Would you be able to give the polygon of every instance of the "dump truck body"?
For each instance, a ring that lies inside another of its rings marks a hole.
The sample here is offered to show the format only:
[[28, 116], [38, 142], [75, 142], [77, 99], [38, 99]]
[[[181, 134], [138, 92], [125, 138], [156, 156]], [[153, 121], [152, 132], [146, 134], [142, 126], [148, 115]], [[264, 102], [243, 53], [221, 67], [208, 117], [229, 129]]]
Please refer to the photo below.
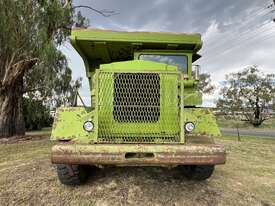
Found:
[[52, 148], [52, 162], [57, 164], [116, 165], [120, 166], [143, 165], [175, 166], [182, 165], [213, 165], [225, 163], [225, 150], [222, 145], [215, 144], [212, 137], [221, 135], [212, 111], [200, 107], [203, 98], [197, 89], [198, 80], [192, 76], [192, 63], [201, 57], [197, 53], [202, 45], [200, 34], [147, 33], [143, 32], [119, 32], [96, 30], [74, 30], [71, 39], [73, 45], [82, 57], [85, 64], [87, 76], [89, 80], [91, 93], [91, 107], [74, 107], [60, 108], [57, 113], [53, 128], [52, 139], [60, 142]]

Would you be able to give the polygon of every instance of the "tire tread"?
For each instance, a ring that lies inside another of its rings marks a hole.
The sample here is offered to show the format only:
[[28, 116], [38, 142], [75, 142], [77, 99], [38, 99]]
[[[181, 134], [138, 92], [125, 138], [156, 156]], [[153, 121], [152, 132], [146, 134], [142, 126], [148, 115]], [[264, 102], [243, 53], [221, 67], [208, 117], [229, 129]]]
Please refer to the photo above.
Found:
[[190, 165], [186, 166], [183, 166], [183, 172], [184, 176], [188, 179], [199, 181], [202, 181], [207, 179], [210, 178], [214, 171], [215, 166], [213, 165]]
[[80, 185], [86, 181], [88, 177], [88, 171], [86, 166], [84, 165], [73, 165], [61, 164], [57, 164], [57, 171], [58, 177], [61, 183], [67, 185], [75, 186], [76, 185]]

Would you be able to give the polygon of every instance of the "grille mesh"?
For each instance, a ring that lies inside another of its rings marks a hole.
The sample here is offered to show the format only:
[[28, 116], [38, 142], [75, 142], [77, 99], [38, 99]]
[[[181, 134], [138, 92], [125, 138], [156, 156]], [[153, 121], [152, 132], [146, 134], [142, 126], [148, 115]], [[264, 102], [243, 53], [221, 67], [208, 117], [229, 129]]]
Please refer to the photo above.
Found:
[[160, 112], [160, 79], [159, 74], [139, 73], [121, 73], [114, 75], [114, 99], [113, 103], [114, 107], [113, 115], [115, 120], [119, 122], [156, 122], [159, 120]]
[[105, 143], [178, 143], [180, 140], [179, 118], [180, 112], [178, 102], [179, 90], [177, 73], [162, 73], [150, 72], [152, 73], [135, 72], [131, 73], [99, 71], [98, 82], [98, 142]]

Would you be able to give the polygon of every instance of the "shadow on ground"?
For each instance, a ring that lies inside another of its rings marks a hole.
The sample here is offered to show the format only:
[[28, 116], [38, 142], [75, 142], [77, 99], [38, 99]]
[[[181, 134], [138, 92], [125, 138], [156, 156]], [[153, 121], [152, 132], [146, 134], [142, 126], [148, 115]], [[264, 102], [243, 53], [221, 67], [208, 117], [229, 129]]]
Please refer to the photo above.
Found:
[[84, 185], [75, 187], [65, 186], [60, 184], [56, 177], [55, 171], [55, 167], [51, 165], [48, 161], [41, 160], [32, 163], [21, 165], [14, 169], [12, 175], [6, 175], [6, 184], [5, 191], [1, 192], [1, 199], [4, 200], [0, 205], [5, 205], [5, 203], [11, 203], [15, 205], [33, 204], [34, 205], [39, 202], [43, 205], [112, 205], [183, 205], [191, 205], [195, 202], [200, 205], [216, 205], [221, 197], [221, 191], [217, 191], [216, 188], [212, 188], [208, 181], [200, 183], [187, 180], [183, 178], [179, 169], [173, 169], [150, 167], [133, 167], [125, 168], [110, 167], [102, 169], [93, 169], [90, 173], [89, 181]]

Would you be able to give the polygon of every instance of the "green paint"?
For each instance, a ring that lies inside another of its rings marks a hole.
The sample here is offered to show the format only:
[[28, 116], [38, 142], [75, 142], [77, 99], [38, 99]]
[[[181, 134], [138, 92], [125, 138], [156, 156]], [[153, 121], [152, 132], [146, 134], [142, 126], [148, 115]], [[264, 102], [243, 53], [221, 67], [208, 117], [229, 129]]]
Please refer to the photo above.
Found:
[[[145, 43], [163, 43], [172, 45], [173, 44], [180, 46], [181, 45], [195, 45], [196, 47], [195, 49], [196, 51], [200, 49], [202, 44], [201, 39], [201, 34], [191, 34], [175, 33], [153, 32], [120, 32], [103, 30], [91, 29], [76, 29], [72, 31], [72, 37], [70, 38], [84, 41], [88, 41], [111, 42], [127, 42], [136, 43], [133, 45], [139, 46]], [[154, 50], [154, 47], [149, 48]]]
[[162, 71], [173, 72], [177, 72], [177, 68], [174, 66], [164, 64], [155, 62], [152, 62], [140, 60], [131, 60], [133, 61], [128, 61], [118, 62], [107, 64], [103, 64], [100, 66], [100, 70], [105, 71], [118, 71], [116, 72], [123, 71], [137, 72], [144, 71]]
[[[136, 61], [120, 62], [111, 64], [101, 65], [99, 72], [97, 77], [99, 81], [99, 100], [98, 104], [100, 107], [98, 111], [99, 136], [139, 137], [144, 138], [154, 137], [165, 136], [169, 137], [172, 136], [180, 136], [180, 128], [178, 104], [178, 78], [179, 74], [176, 70], [176, 67], [158, 63], [135, 60]], [[141, 73], [147, 71], [151, 74], [155, 74], [159, 76], [160, 80], [160, 114], [157, 122], [140, 122], [134, 123], [130, 122], [120, 122], [114, 119], [113, 115], [114, 101], [114, 80], [115, 74], [123, 72]]]
[[[145, 32], [118, 32], [95, 30], [73, 30], [71, 38], [72, 44], [83, 58], [90, 83], [92, 102], [92, 106], [87, 112], [83, 107], [69, 108], [61, 108], [57, 112], [52, 133], [52, 140], [72, 140], [78, 143], [99, 143], [105, 138], [110, 138], [117, 137], [116, 142], [121, 142], [125, 138], [131, 139], [138, 138], [155, 138], [155, 143], [162, 143], [161, 137], [166, 138], [176, 137], [180, 140], [175, 143], [185, 143], [185, 137], [184, 124], [189, 121], [195, 122], [196, 127], [193, 134], [199, 134], [219, 137], [220, 133], [214, 116], [210, 110], [195, 107], [202, 104], [202, 95], [198, 92], [196, 87], [197, 83], [191, 76], [192, 70], [192, 64], [199, 56], [197, 53], [202, 45], [200, 34], [147, 33]], [[115, 87], [115, 80], [119, 74], [157, 74], [159, 79], [159, 117], [154, 121], [120, 121], [115, 119], [114, 104], [115, 94], [118, 94]], [[188, 57], [188, 72], [187, 76], [178, 71], [177, 67], [160, 63], [138, 60], [138, 56], [145, 53], [148, 54], [167, 54], [184, 55]], [[83, 129], [83, 125], [86, 120], [91, 120], [96, 124], [93, 132], [87, 132]]]
[[217, 124], [215, 115], [213, 113], [210, 109], [198, 108], [186, 108], [185, 111], [185, 121], [188, 122], [194, 122], [195, 124], [195, 128], [194, 132], [191, 133], [193, 134], [208, 135], [213, 136], [221, 136], [221, 134], [219, 128]]
[[95, 116], [94, 111], [89, 112], [88, 113], [84, 107], [62, 107], [57, 110], [55, 120], [53, 126], [51, 137], [51, 140], [73, 140], [73, 141], [82, 143], [95, 141], [96, 139], [95, 131], [91, 132], [87, 132], [83, 129], [83, 125], [87, 120], [95, 122]]
[[[86, 67], [87, 73], [93, 72], [98, 68], [100, 64], [112, 63], [112, 62], [132, 60], [134, 59], [135, 52], [138, 52], [146, 50], [155, 50], [167, 52], [172, 48], [174, 53], [182, 52], [183, 51], [195, 59], [199, 58], [198, 52], [202, 46], [201, 35], [199, 34], [187, 34], [147, 32], [119, 32], [93, 29], [83, 30], [76, 29], [72, 31], [71, 41], [75, 49], [76, 49], [83, 59]], [[192, 58], [189, 58], [189, 65], [192, 65]]]
[[195, 106], [202, 105], [202, 95], [199, 91], [198, 92], [194, 86], [192, 87], [194, 88], [186, 88], [185, 86], [184, 99], [184, 105], [187, 106]]

